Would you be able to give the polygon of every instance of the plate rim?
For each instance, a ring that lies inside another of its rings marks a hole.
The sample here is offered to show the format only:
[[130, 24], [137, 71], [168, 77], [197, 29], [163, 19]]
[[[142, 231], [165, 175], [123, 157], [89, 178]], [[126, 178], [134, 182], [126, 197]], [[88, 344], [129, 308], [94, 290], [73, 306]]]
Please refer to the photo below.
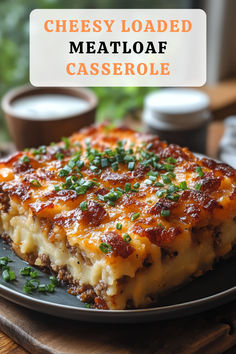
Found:
[[[105, 310], [86, 308], [54, 303], [49, 301], [43, 300], [21, 293], [2, 284], [0, 284], [0, 295], [10, 301], [22, 306], [39, 312], [61, 317], [72, 318], [76, 320], [83, 320], [91, 322], [113, 322], [130, 321], [148, 322], [171, 318], [184, 317], [185, 315], [197, 313], [201, 305], [203, 312], [210, 303], [209, 309], [215, 307], [221, 303], [225, 303], [230, 301], [230, 298], [236, 297], [236, 285], [230, 288], [215, 294], [194, 300], [171, 305], [167, 305], [159, 307], [154, 307], [141, 309], [123, 310]], [[182, 316], [181, 312], [186, 310], [186, 314]], [[55, 313], [56, 310], [60, 311], [60, 314]], [[42, 305], [39, 307], [36, 305]]]

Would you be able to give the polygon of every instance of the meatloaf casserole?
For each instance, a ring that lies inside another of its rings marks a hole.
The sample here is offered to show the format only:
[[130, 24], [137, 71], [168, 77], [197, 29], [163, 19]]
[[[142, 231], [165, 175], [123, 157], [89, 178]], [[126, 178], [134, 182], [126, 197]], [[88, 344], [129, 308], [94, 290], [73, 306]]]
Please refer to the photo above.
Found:
[[144, 307], [159, 299], [158, 296], [185, 283], [190, 278], [199, 276], [211, 269], [215, 261], [230, 254], [236, 242], [236, 171], [228, 165], [205, 158], [199, 159], [187, 149], [174, 145], [168, 145], [156, 136], [141, 134], [124, 127], [111, 128], [105, 125], [97, 125], [82, 130], [59, 143], [19, 152], [0, 162], [0, 175], [1, 229], [2, 235], [19, 257], [38, 267], [46, 268], [57, 274], [59, 280], [67, 281], [71, 294], [79, 295], [81, 300], [95, 307], [105, 309], [119, 309]]

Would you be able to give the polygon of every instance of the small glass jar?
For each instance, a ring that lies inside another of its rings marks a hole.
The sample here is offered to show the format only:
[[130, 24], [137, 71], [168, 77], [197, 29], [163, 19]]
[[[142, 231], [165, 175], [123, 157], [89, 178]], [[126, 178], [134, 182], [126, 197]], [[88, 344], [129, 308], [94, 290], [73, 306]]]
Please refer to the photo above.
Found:
[[169, 88], [151, 93], [146, 97], [145, 102], [143, 116], [143, 121], [148, 132], [158, 135], [161, 140], [165, 140], [169, 143], [173, 143], [182, 146], [187, 146], [190, 150], [201, 153], [206, 153], [207, 128], [211, 117], [209, 110], [209, 97], [204, 93], [193, 89]]

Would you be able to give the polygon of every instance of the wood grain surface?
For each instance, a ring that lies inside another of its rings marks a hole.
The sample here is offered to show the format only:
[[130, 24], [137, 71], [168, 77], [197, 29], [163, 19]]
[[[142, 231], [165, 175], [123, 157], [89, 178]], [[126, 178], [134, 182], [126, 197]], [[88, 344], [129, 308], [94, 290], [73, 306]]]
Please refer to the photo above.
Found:
[[[166, 321], [143, 324], [97, 324], [85, 323], [53, 317], [32, 311], [11, 303], [3, 299], [0, 299], [0, 329], [8, 335], [16, 342], [32, 353], [60, 354], [69, 353], [73, 354], [77, 353], [90, 354], [112, 353], [117, 354], [131, 354], [135, 353], [140, 354], [161, 353], [165, 354], [176, 353], [182, 353], [186, 354], [193, 353], [210, 354], [221, 353], [233, 347], [236, 343], [236, 334], [235, 330], [236, 320], [236, 302], [221, 307], [216, 310], [185, 318]], [[9, 350], [15, 350], [16, 348], [12, 346]], [[7, 353], [12, 351], [4, 351]]]

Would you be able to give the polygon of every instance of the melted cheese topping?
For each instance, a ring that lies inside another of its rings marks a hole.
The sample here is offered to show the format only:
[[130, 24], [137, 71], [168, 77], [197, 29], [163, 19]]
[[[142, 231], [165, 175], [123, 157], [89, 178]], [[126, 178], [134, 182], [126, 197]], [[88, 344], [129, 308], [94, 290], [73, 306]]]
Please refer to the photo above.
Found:
[[[62, 143], [35, 151], [20, 152], [1, 162], [0, 169], [2, 213], [1, 211], [2, 230], [8, 233], [13, 241], [13, 248], [20, 256], [33, 253], [37, 255], [35, 265], [41, 265], [40, 254], [49, 256], [52, 268], [56, 270], [65, 265], [72, 276], [81, 285], [91, 285], [99, 295], [104, 298], [109, 308], [122, 309], [131, 300], [135, 307], [146, 305], [150, 300], [149, 295], [163, 292], [184, 282], [191, 275], [201, 273], [210, 268], [215, 258], [226, 255], [231, 249], [236, 237], [233, 219], [236, 215], [236, 171], [229, 166], [206, 159], [199, 160], [185, 148], [163, 143], [157, 137], [137, 133], [125, 128], [116, 128], [109, 131], [104, 124], [85, 129], [73, 135], [66, 144]], [[124, 161], [118, 164], [118, 169], [114, 171], [111, 160], [108, 166], [91, 169], [88, 150], [88, 137], [90, 149], [95, 149], [106, 157], [108, 148], [114, 152], [118, 146], [127, 150], [132, 149], [136, 159], [134, 170], [129, 170], [128, 162]], [[83, 195], [65, 185], [66, 177], [59, 174], [80, 150], [81, 152], [80, 160], [85, 163], [79, 170], [72, 168], [68, 175], [73, 175], [79, 180], [82, 174], [84, 179], [93, 182]], [[124, 192], [112, 204], [102, 198], [112, 189], [121, 188]], [[142, 157], [142, 151], [151, 156], [158, 156], [157, 165], [146, 164]], [[179, 186], [186, 180], [187, 188], [181, 188], [169, 194], [165, 192], [172, 186]], [[132, 241], [125, 242], [124, 234], [128, 234]], [[150, 170], [154, 171], [154, 178], [149, 180]], [[121, 231], [116, 228], [117, 222], [122, 225]], [[132, 188], [125, 191], [127, 182]], [[81, 202], [86, 202], [85, 210], [81, 206]], [[101, 244], [107, 247], [104, 254]], [[138, 189], [132, 186], [139, 183]], [[122, 145], [118, 142], [125, 139]], [[103, 284], [103, 291], [99, 290]]]

